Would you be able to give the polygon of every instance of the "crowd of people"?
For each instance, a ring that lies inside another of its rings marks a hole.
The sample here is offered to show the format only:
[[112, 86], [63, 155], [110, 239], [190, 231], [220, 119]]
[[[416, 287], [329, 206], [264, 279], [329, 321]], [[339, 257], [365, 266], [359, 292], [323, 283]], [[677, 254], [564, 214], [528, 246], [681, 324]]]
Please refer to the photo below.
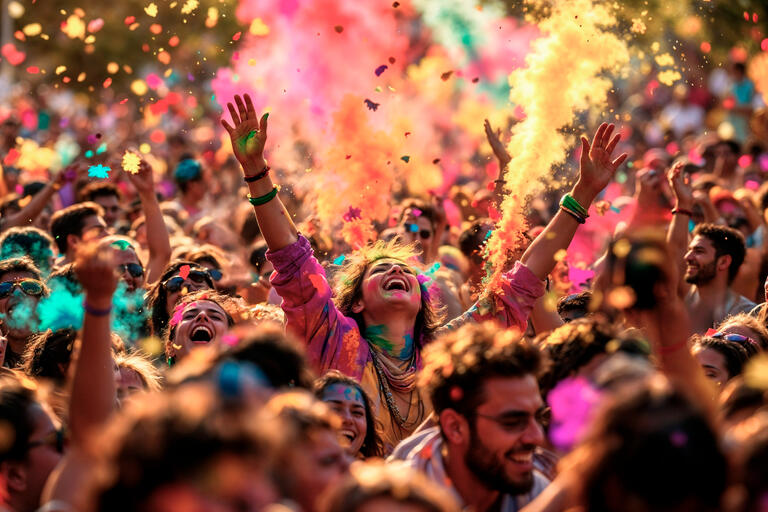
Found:
[[[569, 187], [531, 200], [521, 244], [509, 254], [500, 287], [485, 287], [488, 266], [485, 248], [507, 190], [503, 172], [511, 160], [498, 129], [485, 121], [486, 139], [501, 169], [497, 180], [456, 184], [448, 197], [419, 197], [402, 190], [392, 197], [391, 222], [375, 226], [377, 240], [352, 248], [316, 219], [282, 163], [269, 160], [269, 125], [281, 119], [257, 112], [249, 95], [236, 96], [220, 116], [234, 159], [214, 159], [229, 148], [198, 149], [177, 125], [152, 157], [135, 148], [135, 170], [96, 178], [93, 167], [114, 163], [138, 140], [115, 114], [131, 106], [116, 104], [102, 112], [121, 138], [115, 158], [107, 151], [75, 160], [55, 174], [19, 161], [76, 143], [93, 146], [103, 135], [90, 133], [86, 112], [72, 113], [67, 124], [52, 118], [43, 100], [21, 96], [2, 110], [0, 230], [0, 508], [14, 512], [115, 511], [455, 511], [664, 510], [752, 512], [768, 509], [768, 305], [768, 113], [739, 62], [710, 75], [706, 86], [665, 89], [652, 80], [625, 98], [609, 99], [631, 113], [626, 123], [601, 120], [583, 137]], [[215, 111], [199, 122], [212, 134]], [[460, 214], [449, 223], [447, 204]]]

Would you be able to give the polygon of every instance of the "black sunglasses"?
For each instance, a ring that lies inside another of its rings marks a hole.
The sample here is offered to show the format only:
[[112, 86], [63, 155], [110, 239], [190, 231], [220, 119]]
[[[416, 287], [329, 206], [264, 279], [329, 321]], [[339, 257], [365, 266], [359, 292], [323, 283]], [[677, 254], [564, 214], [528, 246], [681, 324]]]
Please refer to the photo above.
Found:
[[222, 278], [223, 274], [220, 270], [216, 269], [210, 269], [207, 271], [212, 280], [217, 282]]
[[206, 272], [198, 270], [190, 270], [187, 279], [184, 278], [180, 276], [175, 276], [165, 281], [163, 285], [168, 291], [173, 293], [178, 291], [182, 288], [183, 284], [189, 280], [197, 284], [204, 283], [208, 284], [208, 277], [210, 280], [210, 276]]
[[0, 283], [0, 299], [10, 296], [15, 287], [19, 287], [26, 295], [35, 296], [40, 296], [43, 291], [43, 287], [38, 281], [30, 279], [25, 279], [17, 281], [7, 281]]
[[410, 232], [414, 233], [418, 233], [422, 239], [426, 239], [431, 238], [432, 234], [429, 230], [425, 229], [419, 229], [419, 225], [411, 223], [406, 223], [405, 228]]
[[143, 276], [144, 272], [143, 268], [140, 264], [134, 263], [124, 264], [118, 265], [117, 269], [120, 274], [123, 274], [125, 271], [127, 269], [131, 276], [137, 278]]

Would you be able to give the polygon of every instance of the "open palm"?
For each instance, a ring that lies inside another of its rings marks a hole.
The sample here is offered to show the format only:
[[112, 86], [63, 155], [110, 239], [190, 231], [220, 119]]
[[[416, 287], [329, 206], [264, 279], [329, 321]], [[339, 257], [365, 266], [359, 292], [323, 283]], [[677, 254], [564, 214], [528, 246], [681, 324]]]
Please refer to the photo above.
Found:
[[617, 134], [611, 138], [614, 128], [613, 124], [602, 123], [596, 132], [591, 145], [586, 137], [581, 136], [582, 148], [579, 182], [596, 194], [603, 190], [610, 182], [619, 166], [625, 161], [628, 155], [624, 153], [613, 160], [612, 155], [621, 137]]
[[267, 123], [268, 113], [264, 114], [259, 121], [252, 101], [249, 95], [245, 94], [243, 98], [237, 94], [234, 98], [237, 108], [231, 103], [226, 104], [232, 118], [233, 126], [223, 119], [221, 121], [222, 126], [226, 129], [229, 134], [235, 156], [244, 168], [248, 168], [258, 164], [262, 158], [267, 137]]

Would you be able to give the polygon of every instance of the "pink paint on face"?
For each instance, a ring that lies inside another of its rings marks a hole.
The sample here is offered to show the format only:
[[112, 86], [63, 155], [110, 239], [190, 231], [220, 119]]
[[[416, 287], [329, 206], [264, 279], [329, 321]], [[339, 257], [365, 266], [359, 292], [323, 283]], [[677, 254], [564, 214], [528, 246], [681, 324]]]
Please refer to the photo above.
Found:
[[417, 312], [420, 306], [421, 290], [415, 271], [411, 266], [404, 262], [390, 258], [386, 258], [374, 262], [367, 270], [364, 276], [363, 295], [363, 302], [366, 309], [383, 310], [389, 310], [393, 307], [400, 307], [404, 306]]

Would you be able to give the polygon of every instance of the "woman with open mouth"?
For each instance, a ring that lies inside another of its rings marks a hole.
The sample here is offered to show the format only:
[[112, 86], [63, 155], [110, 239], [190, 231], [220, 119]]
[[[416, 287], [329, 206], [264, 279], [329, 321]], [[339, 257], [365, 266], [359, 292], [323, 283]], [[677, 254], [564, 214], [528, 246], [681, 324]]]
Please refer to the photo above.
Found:
[[222, 336], [235, 324], [231, 312], [236, 306], [231, 298], [209, 290], [205, 290], [185, 296], [177, 305], [171, 317], [165, 338], [165, 349], [168, 365], [171, 366], [185, 357], [194, 349], [200, 347], [219, 347]]
[[384, 453], [383, 446], [372, 410], [370, 399], [360, 384], [353, 379], [335, 370], [331, 370], [315, 382], [315, 396], [320, 400], [326, 403], [342, 420], [341, 426], [337, 433], [341, 444], [345, 447], [348, 454], [357, 459], [365, 459], [371, 457], [382, 457]]
[[[243, 168], [244, 178], [249, 190], [248, 200], [253, 206], [261, 232], [269, 248], [266, 258], [274, 264], [275, 272], [269, 281], [281, 297], [289, 331], [305, 342], [309, 360], [319, 372], [336, 369], [358, 381], [373, 400], [376, 419], [382, 424], [382, 437], [388, 450], [413, 432], [430, 414], [430, 405], [416, 385], [416, 375], [422, 366], [421, 349], [435, 337], [442, 322], [438, 304], [433, 304], [429, 295], [431, 275], [420, 273], [413, 248], [380, 241], [346, 256], [335, 294], [307, 239], [299, 233], [278, 196], [279, 188], [272, 181], [264, 153], [267, 137], [268, 113], [259, 118], [250, 97], [235, 95], [235, 104], [227, 103], [232, 124], [222, 118], [222, 124], [229, 134], [234, 154]], [[568, 247], [579, 225], [584, 223], [591, 203], [609, 182], [627, 155], [611, 158], [621, 136], [612, 134], [615, 126], [602, 123], [591, 143], [583, 136], [579, 178], [571, 193], [564, 196], [558, 213], [510, 271], [505, 273], [498, 288], [487, 292], [487, 297], [443, 328], [453, 329], [468, 321], [497, 320], [500, 325], [524, 332], [535, 301], [544, 294], [543, 282], [554, 267], [556, 254]], [[354, 201], [340, 196], [339, 201]]]

